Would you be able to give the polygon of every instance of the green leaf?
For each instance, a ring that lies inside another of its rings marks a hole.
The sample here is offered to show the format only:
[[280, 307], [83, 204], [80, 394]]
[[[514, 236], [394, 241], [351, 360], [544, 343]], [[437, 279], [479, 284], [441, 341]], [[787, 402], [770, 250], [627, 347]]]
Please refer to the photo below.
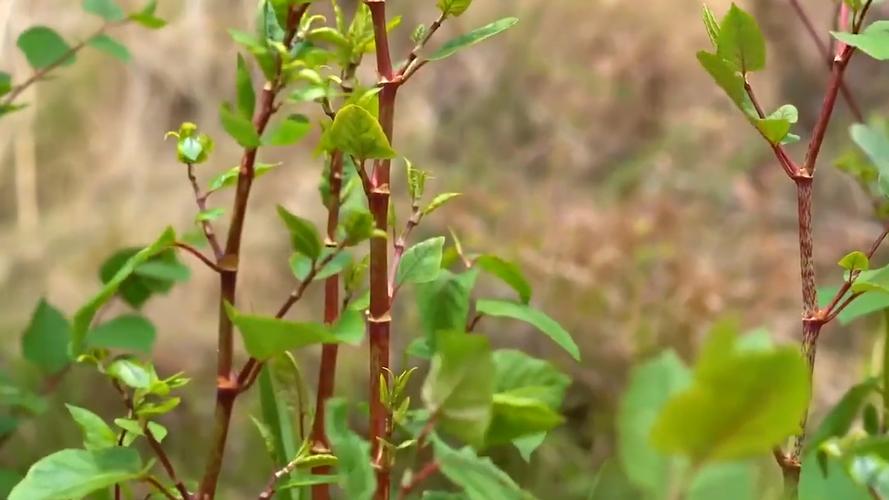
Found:
[[862, 292], [875, 291], [885, 293], [889, 293], [889, 265], [881, 268], [868, 270], [860, 272], [851, 287], [852, 292]]
[[5, 72], [0, 71], [0, 96], [7, 94], [12, 88], [12, 78], [10, 74]]
[[718, 463], [703, 467], [691, 480], [685, 500], [711, 500], [717, 498], [721, 500], [758, 500], [763, 497], [762, 491], [758, 491], [756, 479], [758, 470], [749, 463]]
[[472, 0], [437, 0], [436, 4], [439, 9], [444, 15], [445, 17], [450, 16], [456, 17], [461, 15], [468, 9], [472, 2]]
[[226, 304], [226, 312], [240, 331], [244, 340], [245, 348], [250, 355], [262, 361], [289, 350], [322, 343], [337, 343], [341, 340], [324, 325], [316, 323], [300, 323], [269, 317], [242, 314], [229, 304]]
[[156, 330], [152, 323], [145, 317], [137, 314], [125, 314], [103, 323], [88, 332], [86, 338], [86, 346], [91, 349], [95, 348], [116, 349], [151, 353], [156, 335]]
[[730, 62], [742, 73], [764, 69], [766, 52], [765, 40], [755, 19], [733, 3], [729, 11], [721, 22], [717, 47], [717, 55]]
[[217, 208], [208, 209], [204, 211], [200, 211], [196, 216], [195, 220], [198, 222], [211, 221], [216, 220], [223, 216], [225, 212], [225, 209], [217, 207]]
[[[272, 368], [268, 363], [261, 368], [258, 382], [263, 419], [264, 424], [271, 434], [273, 447], [273, 460], [276, 467], [283, 467], [289, 462], [290, 457], [294, 457], [298, 454], [297, 444], [299, 440], [295, 434], [296, 428], [292, 419], [293, 415], [284, 398], [277, 387], [271, 372]], [[290, 491], [276, 494], [277, 500], [296, 500]]]
[[766, 118], [762, 119], [755, 119], [754, 124], [767, 140], [773, 144], [780, 144], [787, 137], [792, 125], [798, 121], [798, 110], [793, 106], [788, 104], [782, 106], [777, 110]]
[[861, 271], [869, 269], [869, 258], [863, 252], [857, 251], [853, 251], [842, 258], [837, 264], [842, 268], [851, 271]]
[[497, 317], [505, 317], [527, 322], [549, 337], [558, 345], [568, 352], [576, 361], [580, 361], [580, 350], [568, 332], [554, 320], [544, 313], [525, 304], [499, 300], [479, 300], [476, 304], [476, 310], [480, 313]]
[[705, 2], [702, 6], [702, 17], [710, 40], [714, 48], [717, 48], [720, 35], [720, 27], [713, 13]]
[[471, 448], [465, 447], [459, 450], [452, 449], [439, 439], [433, 439], [435, 457], [443, 474], [456, 485], [460, 487], [470, 500], [523, 500], [532, 497], [521, 489], [506, 473], [501, 470], [488, 458], [479, 457]]
[[823, 419], [816, 430], [807, 440], [804, 454], [818, 451], [822, 444], [834, 437], [841, 437], [846, 435], [857, 418], [867, 398], [878, 391], [878, 384], [876, 379], [869, 379], [854, 386], [847, 391], [842, 398], [828, 413]]
[[140, 476], [142, 472], [142, 462], [136, 449], [113, 447], [97, 450], [86, 450], [68, 449], [56, 452], [41, 459], [31, 466], [23, 480], [13, 488], [8, 500], [51, 500], [73, 498], [81, 498], [101, 489], [132, 480]]
[[395, 157], [397, 153], [392, 148], [388, 139], [376, 118], [371, 113], [357, 105], [351, 104], [345, 106], [337, 113], [333, 123], [326, 133], [324, 141], [330, 150], [337, 149], [363, 160], [372, 159], [389, 159]]
[[425, 216], [430, 214], [444, 205], [450, 201], [462, 195], [461, 193], [453, 192], [443, 193], [436, 196], [429, 204], [429, 205], [422, 210], [422, 214]]
[[848, 45], [858, 48], [873, 58], [879, 60], [885, 60], [889, 59], [889, 21], [885, 20], [880, 20], [872, 23], [859, 34], [832, 31], [831, 34], [838, 40]]
[[40, 70], [63, 61], [62, 64], [67, 65], [74, 62], [74, 55], [71, 48], [57, 32], [50, 28], [43, 26], [35, 26], [21, 33], [17, 41], [17, 45], [24, 54], [31, 67], [36, 70]]
[[158, 29], [166, 25], [166, 21], [155, 16], [155, 13], [157, 4], [157, 0], [149, 0], [144, 8], [140, 11], [129, 16], [130, 19], [146, 28], [153, 29]]
[[73, 319], [71, 342], [71, 352], [78, 356], [83, 350], [87, 331], [97, 311], [113, 296], [124, 281], [133, 274], [137, 267], [143, 264], [153, 257], [170, 248], [176, 241], [175, 234], [172, 228], [168, 228], [154, 243], [128, 258], [105, 284], [100, 292], [78, 310]]
[[105, 34], [101, 34], [92, 38], [88, 41], [88, 45], [104, 52], [124, 62], [129, 62], [131, 59], [131, 55], [128, 48], [113, 38]]
[[869, 125], [861, 124], [855, 124], [850, 127], [850, 134], [853, 140], [872, 162], [878, 171], [878, 186], [883, 196], [889, 197], [889, 153], [889, 136], [885, 127], [879, 123], [873, 123]]
[[714, 80], [730, 98], [735, 105], [747, 116], [752, 119], [757, 118], [757, 114], [755, 108], [746, 92], [743, 76], [727, 61], [715, 54], [710, 53], [703, 51], [697, 53], [698, 61]]
[[117, 3], [113, 0], [83, 0], [83, 7], [84, 11], [97, 15], [109, 22], [114, 22], [122, 20], [125, 16], [123, 11]]
[[670, 350], [634, 368], [631, 372], [628, 387], [620, 402], [617, 415], [618, 456], [629, 479], [637, 486], [653, 495], [657, 495], [671, 477], [673, 465], [671, 460], [654, 449], [650, 442], [651, 431], [660, 411], [670, 398], [687, 387], [691, 379], [690, 371], [682, 362], [674, 352]]
[[[314, 279], [321, 280], [339, 274], [352, 264], [352, 257], [349, 253], [341, 251], [316, 273]], [[306, 279], [314, 266], [314, 262], [308, 257], [301, 253], [294, 253], [290, 259], [290, 267], [295, 277], [301, 281]], [[318, 260], [319, 262], [324, 260], [333, 250], [329, 248], [325, 248]]]
[[338, 482], [339, 477], [334, 475], [302, 475], [297, 478], [285, 481], [278, 485], [277, 491], [284, 491], [295, 488], [301, 488], [309, 486], [325, 484], [333, 484]]
[[435, 281], [417, 285], [417, 300], [421, 327], [433, 350], [435, 349], [435, 334], [440, 331], [447, 330], [465, 330], [468, 318], [470, 302], [470, 294], [478, 274], [477, 270], [472, 270], [459, 274], [443, 269]]
[[159, 259], [150, 260], [138, 266], [134, 271], [134, 275], [164, 282], [184, 282], [189, 280], [191, 275], [190, 269], [174, 258], [165, 260]]
[[441, 47], [428, 58], [431, 61], [436, 61], [444, 59], [453, 55], [461, 50], [481, 42], [502, 32], [512, 27], [518, 23], [518, 19], [514, 17], [507, 17], [491, 23], [458, 37], [452, 39], [443, 44]]
[[820, 466], [816, 455], [812, 454], [803, 459], [799, 484], [799, 500], [869, 500], [873, 498], [865, 486], [857, 484], [849, 475], [840, 459], [827, 456], [826, 469]]
[[304, 137], [311, 130], [311, 125], [307, 117], [303, 115], [294, 114], [283, 120], [263, 135], [262, 144], [266, 146], [286, 146], [294, 144]]
[[400, 285], [404, 283], [426, 283], [435, 280], [438, 276], [441, 266], [442, 255], [445, 239], [444, 237], [434, 237], [419, 243], [409, 248], [404, 252], [396, 273], [396, 284]]
[[[240, 168], [238, 165], [223, 172], [210, 181], [209, 186], [209, 191], [216, 191], [225, 188], [235, 186], [239, 175]], [[267, 164], [259, 163], [255, 166], [254, 179], [261, 177], [280, 165], [281, 164]]]
[[475, 259], [475, 265], [487, 273], [499, 279], [511, 287], [518, 295], [522, 303], [528, 304], [531, 298], [532, 290], [530, 285], [519, 267], [514, 263], [506, 260], [494, 255], [481, 255]]
[[653, 443], [664, 452], [685, 454], [697, 464], [712, 460], [730, 460], [766, 453], [783, 440], [798, 431], [800, 419], [807, 407], [810, 393], [809, 377], [807, 364], [796, 348], [788, 347], [769, 349], [746, 349], [739, 347], [736, 334], [728, 329], [721, 329], [712, 334], [703, 348], [696, 365], [691, 387], [670, 399], [658, 417], [652, 432]]
[[18, 472], [8, 469], [4, 469], [0, 468], [0, 498], [6, 498], [14, 486], [21, 481], [22, 477]]
[[430, 370], [422, 389], [422, 398], [430, 414], [438, 414], [438, 427], [474, 446], [480, 446], [484, 441], [492, 416], [492, 410], [495, 368], [488, 339], [479, 335], [470, 335], [459, 331], [449, 332], [437, 333], [436, 352], [432, 359]]
[[106, 424], [102, 418], [89, 410], [68, 404], [66, 405], [72, 417], [81, 429], [84, 437], [84, 447], [88, 450], [93, 450], [117, 446], [115, 432]]
[[353, 246], [372, 237], [376, 228], [373, 215], [369, 211], [363, 209], [355, 210], [346, 213], [342, 224], [342, 228], [345, 234], [344, 240], [347, 245]]
[[251, 120], [238, 113], [236, 113], [226, 104], [220, 105], [219, 114], [221, 123], [226, 132], [242, 146], [249, 149], [254, 149], [260, 146], [261, 142], [260, 137], [255, 128]]
[[338, 460], [337, 471], [340, 486], [343, 490], [346, 498], [357, 500], [367, 500], [373, 497], [376, 487], [376, 475], [369, 459], [370, 451], [370, 444], [356, 434], [349, 428], [348, 415], [348, 403], [341, 399], [332, 399], [327, 402], [325, 421], [329, 439]]
[[[519, 391], [494, 393], [492, 412], [490, 423], [485, 439], [485, 444], [489, 446], [508, 443], [518, 438], [539, 434], [550, 430], [563, 423], [564, 418], [544, 402], [535, 397], [526, 397], [520, 389]], [[531, 393], [537, 393], [534, 389]]]
[[291, 213], [281, 205], [277, 205], [277, 211], [279, 216], [284, 223], [290, 233], [291, 237], [292, 246], [295, 251], [305, 255], [314, 261], [320, 257], [323, 247], [323, 243], [318, 231], [312, 223]]
[[249, 68], [243, 56], [239, 53], [237, 57], [236, 82], [237, 100], [237, 105], [239, 113], [248, 120], [252, 120], [255, 108], [255, 93]]
[[144, 389], [149, 387], [151, 382], [151, 376], [148, 370], [136, 361], [129, 358], [123, 357], [115, 360], [106, 368], [106, 372], [111, 376], [119, 380], [129, 387], [140, 389]]
[[45, 300], [41, 299], [32, 315], [30, 322], [22, 337], [22, 353], [25, 359], [39, 367], [42, 371], [48, 374], [58, 373], [69, 365], [71, 361], [68, 350], [68, 346], [70, 339], [70, 327], [64, 315]]

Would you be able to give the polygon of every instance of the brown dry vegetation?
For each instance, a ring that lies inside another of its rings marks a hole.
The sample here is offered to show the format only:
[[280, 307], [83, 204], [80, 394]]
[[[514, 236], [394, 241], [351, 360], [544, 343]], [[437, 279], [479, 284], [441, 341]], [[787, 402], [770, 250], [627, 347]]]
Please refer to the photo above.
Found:
[[[767, 326], [778, 338], [797, 338], [799, 321], [794, 193], [772, 156], [695, 63], [694, 52], [707, 44], [696, 1], [520, 0], [513, 2], [481, 2], [447, 29], [451, 34], [508, 13], [523, 19], [516, 31], [423, 73], [403, 92], [396, 133], [401, 152], [435, 174], [434, 188], [467, 195], [436, 216], [425, 230], [453, 228], [471, 250], [498, 249], [529, 268], [539, 305], [573, 332], [585, 355], [578, 366], [522, 326], [485, 320], [484, 328], [497, 339], [521, 343], [552, 358], [576, 376], [567, 404], [570, 423], [540, 451], [532, 471], [516, 457], [501, 457], [527, 472], [543, 498], [577, 498], [588, 487], [594, 468], [612, 454], [614, 408], [631, 363], [666, 344], [690, 356], [698, 338], [716, 318], [735, 313], [747, 327]], [[97, 286], [97, 265], [117, 247], [143, 243], [169, 222], [186, 230], [195, 213], [185, 175], [162, 135], [184, 120], [195, 121], [219, 140], [212, 162], [201, 167], [206, 177], [237, 162], [237, 149], [222, 133], [215, 114], [219, 102], [233, 95], [234, 47], [224, 29], [249, 25], [255, 2], [248, 0], [168, 0], [161, 7], [172, 25], [156, 33], [127, 28], [118, 33], [135, 55], [127, 67], [96, 53], [83, 54], [82, 62], [26, 96], [32, 107], [0, 123], [0, 366], [15, 368], [18, 335], [37, 299], [43, 295], [70, 312]], [[213, 277], [196, 267], [190, 283], [148, 306], [161, 338], [156, 351], [160, 369], [193, 373], [196, 398], [170, 421], [173, 457], [197, 471], [208, 416], [216, 299]], [[287, 245], [272, 209], [279, 201], [321, 221], [317, 191], [318, 163], [307, 148], [267, 153], [266, 161], [283, 161], [285, 166], [257, 184], [247, 228], [240, 300], [248, 310], [270, 311], [288, 290]], [[771, 106], [790, 101], [799, 107], [804, 138], [817, 110], [827, 71], [785, 2], [761, 0], [751, 3], [771, 42], [772, 68], [755, 81], [761, 99]], [[833, 263], [847, 251], [866, 246], [878, 231], [854, 185], [825, 167], [816, 194], [816, 249], [822, 285], [841, 278]], [[16, 34], [34, 23], [45, 23], [73, 37], [93, 29], [73, 2], [58, 0], [0, 0], [0, 66], [22, 75], [26, 66], [13, 45]], [[866, 368], [873, 324], [851, 329], [832, 325], [826, 333], [817, 372], [820, 401], [831, 400]], [[0, 449], [0, 464], [20, 466], [77, 435], [57, 407]], [[241, 430], [231, 442], [227, 499], [253, 490], [267, 468], [258, 438], [244, 421], [253, 402], [240, 407]], [[868, 59], [856, 59], [847, 78], [866, 110], [885, 111], [878, 84], [888, 76]], [[396, 39], [404, 50], [410, 27], [434, 18], [434, 1], [393, 0], [393, 9], [407, 14]], [[68, 399], [104, 398], [109, 408], [117, 402], [87, 374], [75, 372], [61, 387]], [[338, 379], [343, 391], [353, 390], [364, 371], [364, 352], [349, 352]], [[845, 148], [849, 114], [843, 106], [830, 133], [825, 163]], [[821, 25], [827, 27], [831, 1], [810, 6]], [[316, 296], [292, 313], [305, 317], [318, 309]], [[404, 310], [401, 334], [410, 332], [411, 312]], [[318, 354], [304, 353], [303, 362], [313, 367]], [[713, 1], [713, 10], [722, 11], [729, 2]]]

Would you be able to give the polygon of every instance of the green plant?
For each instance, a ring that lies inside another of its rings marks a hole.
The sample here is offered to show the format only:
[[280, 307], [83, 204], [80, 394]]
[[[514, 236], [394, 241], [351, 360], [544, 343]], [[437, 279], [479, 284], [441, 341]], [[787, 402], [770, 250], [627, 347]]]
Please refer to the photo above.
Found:
[[[579, 351], [570, 336], [557, 322], [531, 306], [531, 288], [518, 266], [495, 255], [466, 255], [458, 242], [446, 249], [444, 236], [409, 244], [417, 226], [459, 194], [445, 193], [424, 200], [430, 175], [403, 158], [411, 215], [400, 225], [391, 195], [396, 94], [429, 63], [443, 60], [516, 24], [516, 18], [504, 18], [453, 39], [432, 51], [426, 48], [444, 22], [468, 10], [472, 0], [436, 0], [438, 16], [430, 26], [418, 26], [410, 36], [414, 45], [402, 63], [393, 62], [388, 36], [399, 33], [400, 17], [388, 17], [386, 0], [359, 1], [350, 19], [336, 1], [264, 0], [259, 2], [255, 33], [230, 30], [231, 37], [242, 49], [235, 67], [235, 100], [218, 108], [222, 128], [244, 149], [238, 166], [218, 174], [204, 189], [197, 176], [212, 159], [214, 141], [191, 122], [168, 134], [195, 198], [200, 236], [193, 241], [168, 228], [150, 246], [117, 250], [101, 268], [102, 289], [69, 318], [42, 300], [23, 339], [25, 357], [54, 375], [73, 362], [94, 367], [121, 397], [124, 414], [111, 425], [86, 408], [68, 407], [84, 434], [84, 448], [60, 450], [36, 462], [10, 493], [10, 499], [70, 498], [111, 491], [116, 499], [133, 495], [138, 482], [165, 498], [215, 499], [237, 399], [258, 384], [262, 416], [254, 421], [277, 468], [257, 493], [258, 498], [298, 498], [310, 489], [312, 498], [331, 498], [330, 484], [338, 484], [347, 498], [465, 497], [474, 499], [530, 497], [516, 482], [480, 453], [497, 446], [516, 446], [526, 458], [564, 418], [557, 413], [569, 380], [552, 365], [515, 350], [493, 350], [487, 338], [476, 330], [485, 316], [513, 318], [531, 324], [579, 360]], [[167, 433], [157, 418], [176, 410], [181, 400], [174, 392], [189, 381], [181, 374], [160, 376], [149, 359], [156, 329], [139, 311], [148, 299], [188, 279], [190, 270], [177, 258], [182, 251], [219, 276], [219, 312], [214, 430], [200, 481], [181, 476], [162, 445]], [[279, 204], [277, 211], [294, 251], [289, 263], [297, 284], [274, 315], [251, 314], [238, 307], [237, 290], [242, 240], [253, 182], [279, 167], [259, 161], [264, 148], [290, 146], [309, 136], [312, 120], [294, 110], [320, 108], [318, 155], [324, 162], [320, 191], [328, 215], [324, 232]], [[361, 344], [366, 327], [369, 350], [367, 440], [349, 428], [350, 405], [332, 396], [340, 346]], [[410, 343], [404, 365], [395, 370], [391, 363], [392, 303], [414, 292], [424, 334]], [[284, 318], [312, 284], [324, 280], [324, 311], [314, 320], [296, 322]], [[291, 351], [314, 346], [323, 350], [313, 412], [302, 372]], [[20, 90], [68, 60], [83, 44], [64, 50], [41, 51], [37, 76], [8, 90], [4, 103], [11, 105]], [[515, 292], [516, 300], [471, 298], [480, 273], [498, 279]], [[421, 393], [422, 407], [413, 404], [408, 391], [414, 371], [425, 358], [431, 362]], [[114, 24], [124, 18], [113, 0], [86, 0], [84, 6]], [[425, 492], [427, 479], [440, 472], [463, 493]], [[235, 201], [229, 211], [209, 204], [214, 193], [233, 188]], [[367, 55], [374, 55], [378, 81], [361, 81], [358, 70]], [[159, 27], [153, 2], [129, 19]], [[130, 305], [131, 312], [108, 320], [103, 315], [112, 300]], [[238, 367], [235, 354], [236, 329], [250, 358]], [[144, 461], [139, 444], [144, 442], [153, 459]], [[227, 232], [216, 228], [228, 214]], [[159, 462], [163, 478], [154, 473]], [[327, 15], [312, 12], [327, 7]]]

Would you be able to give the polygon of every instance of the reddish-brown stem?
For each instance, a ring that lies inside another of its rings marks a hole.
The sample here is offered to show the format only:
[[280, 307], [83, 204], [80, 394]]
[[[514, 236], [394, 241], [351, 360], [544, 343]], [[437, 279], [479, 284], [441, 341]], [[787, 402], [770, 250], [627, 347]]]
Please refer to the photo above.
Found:
[[[241, 159], [230, 226], [222, 260], [226, 261], [225, 270], [221, 275], [220, 283], [221, 295], [219, 306], [219, 323], [217, 357], [217, 391], [214, 432], [208, 461], [197, 496], [199, 500], [213, 499], [222, 465], [233, 406], [236, 398], [240, 391], [237, 378], [233, 373], [233, 325], [225, 310], [225, 303], [235, 304], [240, 248], [250, 192], [253, 180], [257, 148], [246, 148]], [[259, 101], [253, 120], [254, 129], [261, 136], [277, 108], [274, 101], [284, 85], [281, 79], [281, 68], [279, 63], [277, 75], [265, 84], [259, 97]], [[292, 42], [302, 17], [310, 3], [291, 7], [285, 39]]]
[[854, 51], [853, 47], [847, 46], [839, 56], [832, 63], [831, 76], [818, 119], [814, 127], [805, 159], [800, 173], [804, 176], [811, 177], [814, 173], [817, 159], [834, 109], [845, 69]]
[[[325, 412], [327, 400], [333, 395], [339, 346], [335, 344], [324, 344], [322, 348], [322, 354], [317, 387], [316, 406], [312, 430], [313, 451], [317, 453], [328, 452], [330, 448], [325, 429]], [[330, 189], [328, 209], [327, 232], [327, 245], [336, 245], [336, 232], [339, 221], [340, 198], [343, 170], [343, 154], [336, 150], [331, 157], [329, 180]], [[326, 278], [324, 296], [324, 319], [326, 324], [333, 325], [339, 317], [339, 278], [337, 274]], [[312, 499], [317, 500], [328, 500], [330, 496], [329, 486], [325, 484], [312, 486]], [[331, 471], [329, 466], [312, 468], [312, 474], [327, 474]]]
[[[782, 167], [790, 178], [794, 177], [798, 174], [799, 168], [793, 161], [780, 144], [774, 144], [766, 137], [764, 133], [760, 132], [761, 136], [768, 142], [775, 155]], [[765, 118], [765, 113], [759, 102], [751, 85], [745, 78], [745, 90], [753, 105], [760, 119]]]
[[398, 497], [399, 500], [405, 499], [412, 492], [430, 477], [438, 472], [440, 468], [438, 462], [433, 460], [425, 465], [411, 478], [410, 482], [401, 486]]
[[165, 497], [170, 500], [176, 500], [176, 497], [171, 494], [157, 479], [152, 476], [145, 476], [142, 480], [147, 483], [153, 487], [161, 494]]
[[[823, 310], [822, 314], [827, 316], [825, 323], [829, 322], [833, 319], [860, 294], [854, 294], [845, 301], [841, 307], [837, 308], [838, 303], [844, 298], [856, 279], [858, 273], [852, 272], [849, 277], [837, 292], [827, 307]], [[867, 254], [868, 259], [871, 259], [889, 234], [889, 227], [885, 227], [873, 243]]]
[[[377, 490], [374, 497], [378, 500], [389, 499], [390, 479], [390, 461], [382, 441], [388, 438], [390, 413], [380, 398], [380, 378], [389, 367], [391, 317], [388, 284], [388, 246], [386, 238], [372, 237], [370, 243], [370, 310], [369, 319], [370, 357], [369, 384], [370, 418], [369, 426], [373, 460], [377, 469]], [[370, 10], [374, 28], [377, 68], [381, 81], [379, 112], [379, 122], [391, 144], [393, 136], [395, 101], [399, 83], [396, 79], [393, 70], [387, 33], [386, 10], [386, 0], [364, 0]], [[377, 160], [374, 165], [368, 195], [369, 207], [374, 217], [376, 228], [387, 235], [390, 188], [390, 160]]]
[[389, 281], [388, 290], [389, 288], [390, 301], [394, 300], [395, 295], [397, 291], [397, 287], [395, 282], [397, 273], [397, 269], [406, 248], [406, 243], [408, 238], [415, 227], [419, 224], [422, 217], [422, 212], [416, 204], [413, 208], [411, 217], [408, 220], [405, 228], [401, 235], [397, 238], [393, 246], [393, 257], [389, 277]]
[[[196, 203], [200, 212], [205, 212], [207, 209], [206, 203], [207, 195], [202, 193], [195, 174], [193, 164], [187, 164], [187, 174], [195, 196]], [[217, 261], [222, 258], [223, 252], [211, 222], [206, 220], [201, 220], [201, 226], [204, 234], [212, 248]]]
[[176, 242], [175, 245], [178, 248], [182, 249], [191, 254], [197, 258], [208, 267], [212, 270], [218, 273], [224, 272], [223, 268], [220, 267], [209, 258], [204, 255], [198, 250], [192, 246], [187, 244], [183, 242]]
[[418, 59], [419, 53], [425, 46], [447, 18], [446, 14], [443, 11], [439, 16], [430, 26], [423, 37], [412, 49], [407, 59], [398, 72], [398, 75], [404, 76], [414, 62]]

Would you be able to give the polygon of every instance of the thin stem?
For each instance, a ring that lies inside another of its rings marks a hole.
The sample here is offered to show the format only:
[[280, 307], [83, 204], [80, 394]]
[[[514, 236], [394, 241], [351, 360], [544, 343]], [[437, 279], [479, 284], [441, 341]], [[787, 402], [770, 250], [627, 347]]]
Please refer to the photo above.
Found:
[[393, 300], [397, 291], [397, 287], [395, 282], [397, 270], [406, 248], [406, 242], [414, 228], [420, 223], [423, 215], [419, 207], [415, 205], [403, 231], [395, 241], [394, 245], [393, 256], [389, 277], [389, 281], [388, 288], [390, 297], [390, 301]]
[[[304, 457], [297, 457], [297, 458], [288, 463], [280, 469], [274, 472], [272, 476], [269, 480], [264, 490], [258, 495], [258, 500], [267, 500], [271, 499], [276, 491], [277, 483], [282, 479], [293, 472], [297, 467], [300, 460]], [[317, 498], [313, 488], [313, 494], [312, 499], [317, 500]]]
[[441, 26], [448, 16], [443, 11], [439, 16], [430, 26], [423, 37], [412, 49], [407, 59], [397, 74], [403, 77], [412, 65], [419, 57], [419, 53], [427, 44], [435, 33]]
[[[233, 373], [233, 324], [225, 310], [225, 303], [235, 304], [240, 248], [250, 192], [255, 172], [257, 148], [246, 148], [241, 159], [230, 226], [222, 260], [228, 262], [220, 280], [221, 297], [219, 303], [219, 323], [217, 357], [217, 390], [214, 433], [208, 460], [197, 497], [201, 500], [214, 499], [223, 460], [233, 406], [239, 391], [238, 380]], [[282, 68], [279, 60], [276, 74], [263, 88], [253, 120], [254, 127], [259, 135], [263, 133], [271, 117], [277, 110], [275, 99], [286, 83], [282, 80]], [[300, 22], [310, 4], [306, 3], [290, 7], [284, 40], [292, 43], [295, 38]]]
[[[201, 189], [198, 183], [197, 178], [194, 172], [194, 165], [189, 163], [187, 166], [187, 174], [195, 196], [196, 203], [200, 212], [207, 211], [206, 200], [209, 193], [202, 193]], [[213, 249], [216, 259], [219, 260], [223, 257], [223, 252], [211, 222], [207, 220], [201, 220], [201, 226], [204, 234]]]
[[177, 500], [175, 496], [165, 487], [161, 484], [159, 480], [152, 476], [146, 476], [141, 479], [147, 483], [154, 487], [157, 491], [167, 498], [171, 500]]
[[220, 267], [210, 259], [204, 255], [198, 250], [192, 246], [186, 243], [182, 242], [176, 242], [174, 246], [178, 248], [182, 249], [191, 254], [197, 258], [208, 267], [215, 272], [220, 273], [224, 272], [224, 269]]
[[852, 46], [846, 46], [841, 55], [836, 57], [832, 64], [831, 76], [819, 116], [814, 128], [802, 169], [800, 174], [809, 177], [814, 175], [817, 160], [835, 105], [844, 71], [855, 50]]
[[[772, 143], [761, 130], [760, 135], [768, 142], [775, 155], [782, 167], [790, 178], [794, 178], [799, 173], [799, 168], [789, 156], [781, 145]], [[759, 102], [751, 85], [745, 78], [745, 90], [753, 105], [760, 119], [765, 118], [765, 113]]]
[[432, 460], [424, 466], [411, 478], [410, 482], [401, 486], [398, 497], [399, 500], [403, 500], [425, 481], [439, 471], [440, 467], [438, 461]]
[[[826, 322], [831, 321], [840, 311], [834, 311], [838, 303], [845, 297], [858, 275], [858, 273], [850, 273], [849, 278], [837, 292], [829, 304], [823, 311], [829, 318]], [[870, 259], [874, 256], [879, 247], [889, 234], [889, 226], [886, 226], [878, 237], [875, 239], [866, 255]]]

